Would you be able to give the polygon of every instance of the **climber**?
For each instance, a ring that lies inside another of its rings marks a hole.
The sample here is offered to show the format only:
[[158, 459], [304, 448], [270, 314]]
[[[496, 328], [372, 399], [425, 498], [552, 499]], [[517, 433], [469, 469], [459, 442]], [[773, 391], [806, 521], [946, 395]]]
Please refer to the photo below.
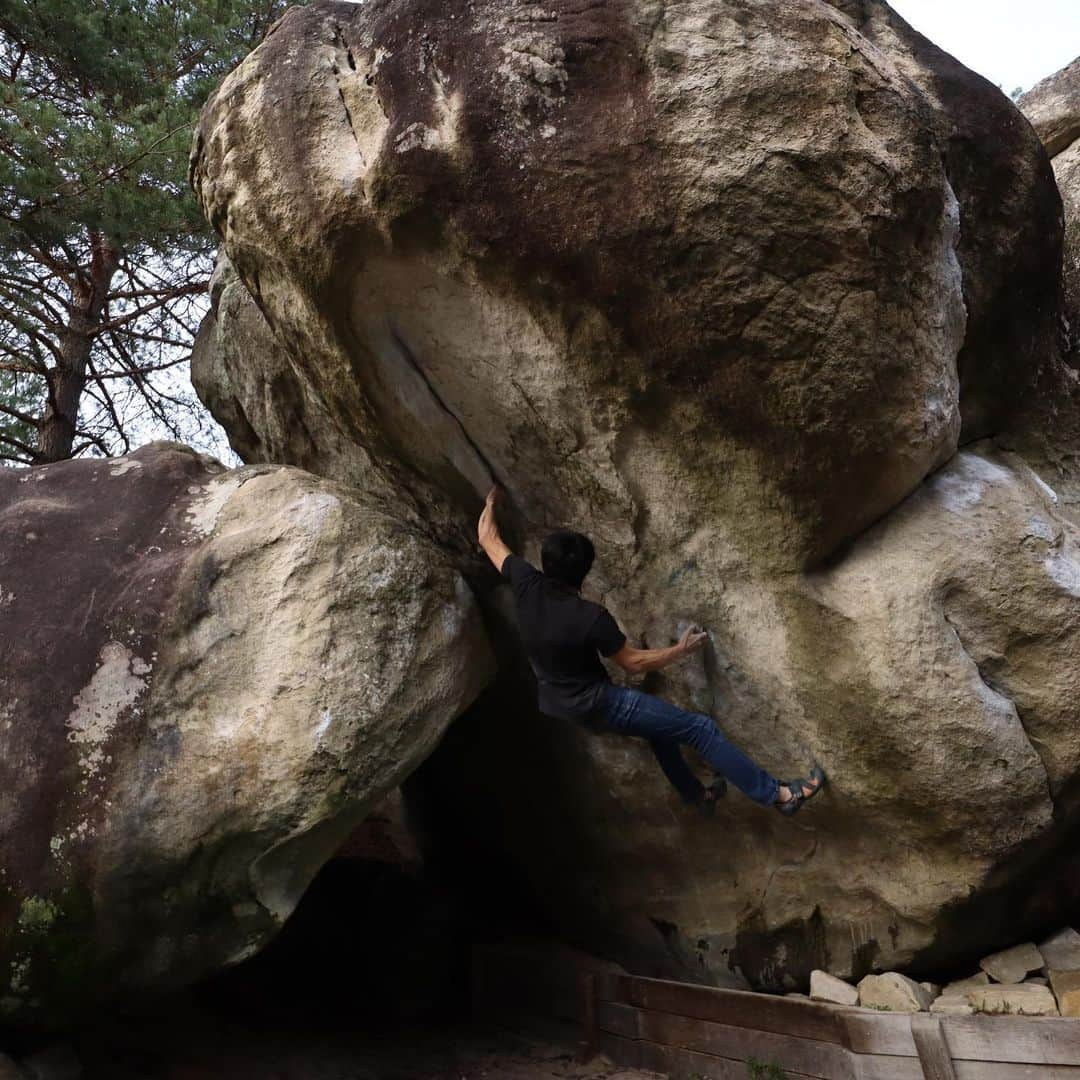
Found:
[[[538, 682], [540, 712], [559, 718], [580, 721], [593, 728], [646, 738], [665, 775], [684, 800], [708, 813], [724, 790], [726, 777], [755, 802], [774, 806], [782, 813], [792, 815], [826, 783], [824, 773], [815, 766], [807, 778], [781, 782], [766, 773], [722, 735], [710, 717], [688, 712], [643, 692], [612, 684], [598, 656], [609, 658], [631, 675], [658, 670], [702, 648], [708, 634], [690, 626], [676, 644], [666, 648], [638, 649], [630, 645], [612, 616], [601, 605], [582, 599], [579, 590], [594, 561], [594, 547], [587, 537], [567, 530], [551, 534], [541, 546], [543, 573], [512, 552], [501, 538], [495, 514], [499, 489], [491, 489], [478, 524], [479, 543], [495, 567], [513, 588], [521, 634]], [[707, 788], [693, 775], [679, 748], [680, 743], [694, 747], [705, 759], [720, 779]]]

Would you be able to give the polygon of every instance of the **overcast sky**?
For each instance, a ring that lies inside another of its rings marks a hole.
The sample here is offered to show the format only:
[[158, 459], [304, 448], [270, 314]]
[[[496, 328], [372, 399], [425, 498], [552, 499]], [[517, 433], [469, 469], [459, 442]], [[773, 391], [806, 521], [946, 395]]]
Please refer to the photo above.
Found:
[[1016, 87], [1029, 88], [1041, 79], [1055, 72], [1080, 55], [1080, 0], [890, 0], [891, 6], [919, 31], [969, 67], [1010, 93]]

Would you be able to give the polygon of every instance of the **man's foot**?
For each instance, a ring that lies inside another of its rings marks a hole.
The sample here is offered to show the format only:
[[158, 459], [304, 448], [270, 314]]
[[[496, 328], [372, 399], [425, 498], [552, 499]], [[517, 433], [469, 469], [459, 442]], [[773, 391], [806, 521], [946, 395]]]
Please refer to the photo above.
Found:
[[810, 772], [808, 779], [798, 779], [781, 783], [775, 805], [780, 812], [786, 815], [791, 815], [797, 812], [806, 801], [818, 793], [825, 784], [826, 780], [824, 772], [819, 768], [815, 767]]

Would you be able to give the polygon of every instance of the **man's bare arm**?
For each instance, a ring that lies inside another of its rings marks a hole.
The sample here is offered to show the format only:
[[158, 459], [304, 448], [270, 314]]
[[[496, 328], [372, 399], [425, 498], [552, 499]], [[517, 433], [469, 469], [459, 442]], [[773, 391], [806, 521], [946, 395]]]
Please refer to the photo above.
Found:
[[501, 572], [504, 561], [511, 552], [509, 548], [501, 538], [495, 516], [494, 509], [499, 496], [499, 488], [492, 488], [486, 499], [485, 506], [478, 523], [478, 539], [481, 546], [497, 570]]
[[705, 632], [689, 626], [677, 644], [666, 648], [654, 649], [638, 649], [627, 643], [616, 653], [609, 658], [630, 674], [639, 674], [664, 668], [701, 648], [708, 636]]

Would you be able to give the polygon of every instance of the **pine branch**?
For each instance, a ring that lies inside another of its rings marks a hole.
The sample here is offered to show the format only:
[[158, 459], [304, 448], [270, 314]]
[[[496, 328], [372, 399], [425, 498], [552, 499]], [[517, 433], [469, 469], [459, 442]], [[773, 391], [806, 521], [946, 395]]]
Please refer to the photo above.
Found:
[[88, 369], [93, 380], [100, 389], [105, 401], [106, 406], [113, 425], [113, 429], [120, 437], [124, 445], [124, 452], [128, 453], [131, 449], [130, 442], [114, 403], [104, 383], [99, 377], [92, 360], [88, 364]]
[[36, 429], [40, 427], [40, 419], [31, 416], [19, 410], [8, 404], [2, 399], [0, 399], [0, 412], [11, 417], [19, 422]]
[[32, 460], [36, 460], [37, 456], [37, 451], [19, 440], [0, 431], [0, 442], [21, 451], [29, 456]]

